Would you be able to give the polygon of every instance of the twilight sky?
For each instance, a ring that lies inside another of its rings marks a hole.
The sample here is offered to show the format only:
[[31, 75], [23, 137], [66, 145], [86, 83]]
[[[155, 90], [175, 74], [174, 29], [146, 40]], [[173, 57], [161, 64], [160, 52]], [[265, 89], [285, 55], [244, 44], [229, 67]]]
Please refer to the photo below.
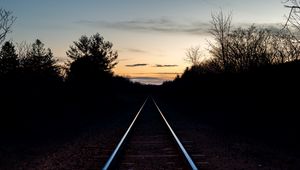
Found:
[[140, 81], [148, 83], [160, 84], [164, 80], [168, 80], [174, 78], [177, 73], [182, 73], [185, 68], [190, 65], [184, 61], [185, 51], [188, 47], [200, 45], [205, 51], [208, 47], [207, 41], [211, 38], [207, 31], [210, 27], [209, 23], [212, 12], [218, 12], [221, 8], [225, 13], [232, 12], [233, 16], [233, 24], [251, 24], [255, 23], [269, 25], [285, 23], [285, 14], [288, 14], [289, 10], [284, 8], [281, 0], [108, 0], [15, 0], [0, 0], [0, 7], [13, 12], [17, 19], [13, 27], [13, 32], [6, 38], [15, 42], [20, 42], [24, 41], [31, 42], [38, 38], [42, 40], [47, 46], [53, 50], [55, 56], [62, 60], [66, 59], [66, 52], [73, 41], [77, 40], [82, 35], [91, 35], [98, 32], [108, 41], [110, 41], [114, 44], [114, 48], [119, 52], [119, 63], [114, 70], [117, 74], [130, 77], [135, 81]]

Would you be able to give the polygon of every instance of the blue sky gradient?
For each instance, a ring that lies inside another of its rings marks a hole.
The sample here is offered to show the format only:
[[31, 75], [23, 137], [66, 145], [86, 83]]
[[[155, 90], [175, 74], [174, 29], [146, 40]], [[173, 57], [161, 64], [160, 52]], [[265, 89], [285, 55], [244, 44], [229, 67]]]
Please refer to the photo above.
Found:
[[[284, 15], [288, 14], [288, 9], [284, 8], [280, 0], [172, 0], [72, 0], [0, 0], [0, 7], [12, 11], [17, 18], [13, 27], [13, 31], [6, 39], [18, 42], [25, 41], [32, 42], [39, 37], [46, 45], [52, 49], [55, 55], [62, 60], [66, 59], [65, 53], [70, 45], [82, 35], [91, 35], [98, 32], [107, 40], [112, 42], [119, 53], [119, 64], [115, 70], [117, 74], [138, 78], [136, 74], [169, 73], [174, 73], [174, 75], [183, 71], [188, 64], [184, 62], [185, 50], [191, 46], [200, 45], [204, 50], [208, 48], [207, 44], [209, 24], [211, 13], [220, 11], [221, 9], [226, 13], [232, 12], [234, 24], [251, 24], [256, 23], [261, 24], [278, 25], [284, 23], [285, 19]], [[145, 68], [137, 67], [126, 67], [126, 65], [133, 65], [143, 63], [147, 64]], [[175, 65], [179, 67], [153, 67], [156, 65]]]

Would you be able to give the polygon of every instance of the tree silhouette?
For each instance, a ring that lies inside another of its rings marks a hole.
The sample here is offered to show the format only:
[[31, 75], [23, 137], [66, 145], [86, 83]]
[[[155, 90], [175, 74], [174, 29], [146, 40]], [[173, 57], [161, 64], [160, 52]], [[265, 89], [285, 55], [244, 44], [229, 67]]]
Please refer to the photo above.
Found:
[[283, 31], [276, 33], [271, 35], [271, 38], [268, 44], [269, 44], [269, 50], [271, 50], [273, 54], [272, 60], [272, 64], [277, 64], [289, 62], [298, 60], [299, 59], [300, 51], [300, 45], [296, 38], [294, 36], [287, 32], [281, 32]]
[[300, 1], [298, 0], [285, 0], [287, 1], [283, 2], [285, 7], [290, 9], [289, 16], [288, 14], [286, 22], [283, 29], [283, 30], [285, 29], [289, 31], [292, 36], [298, 41], [299, 44], [300, 40], [299, 34], [300, 28], [300, 22], [299, 24], [300, 18]]
[[18, 56], [16, 53], [15, 47], [12, 42], [5, 42], [0, 52], [0, 75], [5, 75], [15, 73], [19, 66], [19, 61]]
[[225, 72], [226, 72], [230, 71], [228, 57], [228, 45], [229, 47], [228, 37], [231, 30], [231, 23], [232, 19], [231, 14], [227, 15], [225, 15], [221, 10], [221, 12], [214, 14], [212, 14], [212, 19], [211, 23], [212, 27], [210, 31], [210, 32], [214, 38], [216, 44], [210, 43], [210, 45], [212, 48], [211, 52], [213, 56], [217, 58], [217, 60], [221, 62], [222, 63], [220, 63]]
[[59, 69], [56, 65], [57, 60], [55, 60], [53, 54], [49, 48], [47, 49], [45, 48], [43, 43], [39, 40], [37, 39], [32, 45], [27, 54], [24, 58], [21, 59], [21, 62], [22, 68], [25, 73], [26, 74], [34, 76], [41, 76], [45, 78], [58, 78], [59, 74]]
[[271, 64], [274, 52], [270, 48], [270, 40], [272, 39], [272, 35], [270, 31], [266, 29], [258, 29], [252, 26], [246, 29], [239, 28], [231, 32], [228, 36], [228, 64], [233, 72], [241, 72], [250, 70], [264, 65]]
[[112, 77], [112, 70], [115, 66], [117, 64], [116, 60], [118, 56], [118, 53], [112, 49], [113, 45], [110, 41], [104, 41], [104, 38], [98, 33], [88, 38], [87, 36], [83, 36], [77, 41], [79, 42], [74, 42], [74, 46], [70, 46], [70, 48], [67, 52], [67, 56], [69, 57], [74, 61], [70, 65], [70, 69], [67, 77], [71, 80], [100, 80], [106, 77]]
[[4, 9], [0, 8], [0, 43], [1, 45], [4, 41], [7, 34], [8, 33], [11, 31], [11, 27], [12, 25], [16, 19], [16, 17], [12, 16], [12, 12], [8, 11]]
[[[212, 26], [211, 33], [215, 39], [215, 43], [210, 43], [210, 52], [212, 55], [212, 59], [207, 61], [210, 64], [201, 65], [201, 69], [209, 69], [208, 67], [213, 65], [218, 71], [220, 67], [223, 73], [224, 72], [230, 73], [245, 72], [256, 69], [265, 65], [278, 64], [287, 62], [297, 60], [300, 53], [299, 47], [299, 43], [294, 35], [289, 35], [288, 32], [271, 30], [264, 28], [258, 28], [253, 25], [248, 28], [243, 28], [231, 29], [231, 15], [225, 16], [221, 11], [220, 13], [212, 15]], [[217, 70], [215, 69], [210, 69], [211, 70]]]
[[200, 46], [195, 46], [197, 47], [190, 47], [190, 48], [186, 50], [186, 56], [185, 60], [194, 66], [199, 65], [203, 59], [204, 58], [202, 52], [201, 54]]

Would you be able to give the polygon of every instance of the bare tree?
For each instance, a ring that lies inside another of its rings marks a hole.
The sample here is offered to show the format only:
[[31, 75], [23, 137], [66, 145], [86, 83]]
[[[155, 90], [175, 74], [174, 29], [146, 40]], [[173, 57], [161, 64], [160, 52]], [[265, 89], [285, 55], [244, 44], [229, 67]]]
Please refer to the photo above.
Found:
[[[286, 4], [284, 5], [286, 8], [290, 8], [290, 10], [289, 14], [287, 18], [287, 21], [284, 27], [288, 26], [288, 24], [290, 21], [293, 25], [293, 20], [296, 20], [300, 18], [299, 16], [300, 10], [300, 4], [299, 6], [300, 2], [297, 0], [287, 0], [282, 3]], [[297, 24], [297, 27], [299, 27], [299, 24]], [[298, 22], [299, 21], [295, 22], [298, 23]]]
[[296, 60], [298, 60], [300, 55], [300, 44], [296, 38], [292, 35], [288, 33], [283, 32], [279, 32], [277, 33], [272, 35], [269, 44], [270, 51], [272, 51], [274, 56], [272, 60], [272, 63], [275, 64], [288, 62]]
[[240, 72], [249, 70], [268, 64], [272, 64], [273, 52], [270, 48], [270, 44], [272, 35], [271, 31], [267, 29], [256, 28], [254, 25], [246, 29], [239, 28], [231, 32], [228, 38], [229, 45], [228, 54], [228, 64], [233, 71]]
[[299, 44], [300, 40], [300, 1], [298, 0], [287, 0], [283, 2], [285, 7], [290, 9], [289, 15], [287, 17], [286, 22], [282, 30], [285, 30], [289, 32], [293, 37], [293, 39], [297, 40]]
[[186, 54], [185, 62], [186, 60], [187, 62], [193, 64], [191, 65], [196, 66], [200, 64], [204, 59], [204, 57], [201, 51], [201, 50], [200, 46], [194, 46], [196, 47], [191, 47], [187, 49], [185, 54]]
[[6, 36], [10, 31], [11, 33], [11, 27], [14, 22], [16, 19], [16, 17], [12, 15], [12, 12], [10, 11], [8, 11], [4, 9], [0, 8], [0, 43], [1, 45], [4, 41]]
[[[288, 48], [283, 49], [288, 57], [284, 57], [289, 61], [294, 60], [298, 60], [299, 58], [300, 52], [299, 48], [300, 38], [300, 1], [298, 0], [287, 0], [283, 2], [285, 7], [290, 9], [290, 11], [285, 24], [282, 30], [289, 32], [290, 36], [286, 35], [283, 37], [285, 43], [284, 45]], [[284, 60], [286, 59], [281, 59]]]
[[221, 10], [221, 12], [214, 14], [212, 14], [212, 19], [211, 23], [212, 27], [210, 31], [216, 42], [216, 44], [210, 43], [211, 48], [212, 46], [211, 54], [218, 59], [218, 60], [222, 62], [220, 63], [222, 66], [225, 72], [227, 72], [229, 68], [228, 65], [228, 41], [228, 37], [230, 33], [231, 29], [231, 24], [232, 18], [231, 14], [225, 15]]

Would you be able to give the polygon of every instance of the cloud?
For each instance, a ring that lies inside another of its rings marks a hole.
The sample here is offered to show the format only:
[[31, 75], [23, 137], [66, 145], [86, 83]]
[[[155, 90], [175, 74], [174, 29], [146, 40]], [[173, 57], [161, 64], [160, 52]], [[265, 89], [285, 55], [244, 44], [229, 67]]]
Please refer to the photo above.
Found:
[[268, 29], [273, 32], [278, 32], [282, 31], [283, 25], [280, 23], [274, 23], [272, 24], [263, 24], [259, 25], [260, 28], [264, 28]]
[[142, 64], [139, 63], [137, 64], [126, 65], [126, 67], [143, 67], [148, 65], [149, 64], [140, 63]]
[[175, 72], [152, 72], [148, 73], [133, 73], [136, 74], [145, 74], [143, 75], [152, 74], [156, 74], [165, 75], [163, 74], [168, 75], [174, 75], [181, 74], [183, 73]]
[[95, 21], [85, 20], [77, 21], [76, 23], [94, 27], [99, 27], [104, 28], [102, 27], [113, 29], [124, 30], [133, 31], [150, 32], [171, 33], [181, 33], [186, 34], [199, 35], [208, 34], [208, 31], [211, 25], [207, 22], [186, 22], [188, 21], [183, 22], [175, 21], [171, 19], [165, 18], [159, 18], [157, 19], [141, 19], [122, 21], [111, 22], [109, 21]]
[[234, 28], [232, 29], [241, 28], [248, 28], [252, 26], [254, 26], [258, 28], [259, 29], [267, 29], [273, 32], [278, 32], [282, 30], [283, 25], [280, 23], [237, 23], [233, 24], [234, 26]]
[[167, 72], [154, 72], [152, 73], [148, 72], [146, 73], [136, 73], [130, 74], [132, 75], [128, 77], [129, 79], [135, 82], [139, 82], [145, 84], [155, 84], [159, 85], [163, 83], [165, 81], [170, 81], [175, 79], [177, 75], [181, 75], [183, 73]]
[[[75, 23], [93, 27], [100, 28], [106, 28], [120, 30], [134, 31], [145, 32], [151, 32], [171, 34], [178, 34], [201, 35], [210, 35], [211, 24], [208, 22], [194, 21], [188, 20], [190, 21], [179, 21], [168, 18], [161, 17], [163, 18], [149, 19], [140, 19], [120, 21], [100, 21], [82, 20], [75, 22]], [[260, 28], [268, 28], [274, 31], [283, 26], [278, 23], [261, 23], [255, 24], [254, 25]], [[236, 28], [241, 27], [246, 28], [254, 24], [252, 23], [233, 23], [233, 27]], [[135, 49], [127, 49], [132, 50], [136, 52], [144, 52], [146, 51]]]
[[159, 79], [160, 79], [162, 78], [152, 77], [132, 77], [129, 79], [138, 79], [151, 80], [156, 79], [154, 80]]
[[178, 67], [178, 65], [165, 65], [157, 64], [153, 67]]
[[147, 53], [149, 52], [142, 50], [133, 48], [129, 48], [125, 50], [136, 53]]
[[134, 82], [138, 82], [142, 84], [153, 85], [159, 85], [164, 84], [162, 83], [168, 80], [166, 80], [161, 78], [151, 77], [133, 77], [129, 79]]

